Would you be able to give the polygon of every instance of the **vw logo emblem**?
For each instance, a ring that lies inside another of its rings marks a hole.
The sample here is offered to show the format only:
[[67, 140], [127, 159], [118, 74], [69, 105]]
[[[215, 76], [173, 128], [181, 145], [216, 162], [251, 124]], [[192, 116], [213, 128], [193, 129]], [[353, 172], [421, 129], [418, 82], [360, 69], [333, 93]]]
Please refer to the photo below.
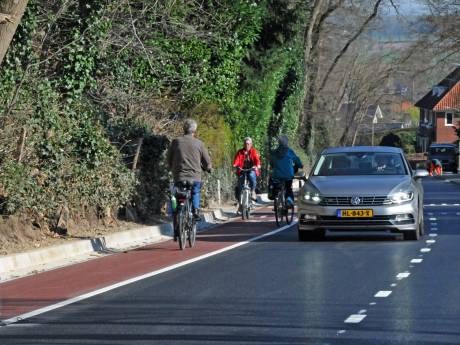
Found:
[[360, 197], [356, 196], [352, 196], [354, 197], [351, 197], [351, 204], [353, 205], [357, 205], [361, 204], [362, 201]]

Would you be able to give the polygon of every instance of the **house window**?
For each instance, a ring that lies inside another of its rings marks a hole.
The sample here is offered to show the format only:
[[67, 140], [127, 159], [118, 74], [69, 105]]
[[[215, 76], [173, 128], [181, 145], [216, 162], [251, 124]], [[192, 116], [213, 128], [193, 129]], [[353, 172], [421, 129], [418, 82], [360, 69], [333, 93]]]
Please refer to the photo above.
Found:
[[445, 125], [447, 126], [451, 126], [455, 125], [453, 123], [453, 113], [447, 113], [449, 112], [445, 113]]

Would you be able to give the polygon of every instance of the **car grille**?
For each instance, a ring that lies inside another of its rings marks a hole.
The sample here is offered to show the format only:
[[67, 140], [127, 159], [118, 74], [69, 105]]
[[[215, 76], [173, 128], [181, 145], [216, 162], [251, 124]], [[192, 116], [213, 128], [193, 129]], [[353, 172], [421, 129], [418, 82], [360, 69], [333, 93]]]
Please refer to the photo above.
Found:
[[300, 220], [299, 220], [301, 224], [329, 226], [351, 226], [355, 225], [364, 226], [382, 226], [397, 225], [414, 224], [414, 219], [411, 214], [409, 218], [401, 221], [396, 221], [396, 215], [378, 215], [371, 218], [348, 218], [333, 216], [317, 216], [317, 220], [307, 220], [301, 216]]
[[363, 197], [360, 197], [361, 201], [360, 205], [351, 205], [351, 197], [323, 197], [319, 205], [326, 206], [350, 206], [348, 205], [357, 206], [374, 206], [391, 204], [391, 200], [384, 196], [367, 196]]

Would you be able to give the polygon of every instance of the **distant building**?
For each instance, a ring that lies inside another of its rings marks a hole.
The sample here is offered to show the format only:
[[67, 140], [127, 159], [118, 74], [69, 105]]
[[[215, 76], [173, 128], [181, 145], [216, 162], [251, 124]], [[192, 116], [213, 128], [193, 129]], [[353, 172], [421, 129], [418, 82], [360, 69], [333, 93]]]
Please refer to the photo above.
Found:
[[460, 67], [459, 66], [414, 105], [419, 108], [420, 114], [419, 126], [417, 136], [417, 150], [423, 152], [427, 150], [431, 143], [457, 143], [459, 139], [456, 132], [456, 128], [458, 127], [460, 118]]

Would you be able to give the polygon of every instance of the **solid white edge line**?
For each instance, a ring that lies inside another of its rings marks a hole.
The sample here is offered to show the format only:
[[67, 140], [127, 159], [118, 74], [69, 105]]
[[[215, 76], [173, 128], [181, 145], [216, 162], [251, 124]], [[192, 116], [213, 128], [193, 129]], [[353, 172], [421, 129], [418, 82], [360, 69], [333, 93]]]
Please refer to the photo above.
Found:
[[295, 225], [298, 222], [294, 222], [290, 224], [269, 232], [249, 239], [245, 241], [239, 242], [227, 247], [219, 249], [209, 253], [157, 270], [135, 277], [125, 280], [91, 292], [38, 309], [4, 320], [0, 320], [0, 326], [5, 326], [57, 309], [101, 294], [139, 281], [148, 278], [167, 272], [210, 257], [236, 248], [263, 238], [268, 237], [283, 231]]

